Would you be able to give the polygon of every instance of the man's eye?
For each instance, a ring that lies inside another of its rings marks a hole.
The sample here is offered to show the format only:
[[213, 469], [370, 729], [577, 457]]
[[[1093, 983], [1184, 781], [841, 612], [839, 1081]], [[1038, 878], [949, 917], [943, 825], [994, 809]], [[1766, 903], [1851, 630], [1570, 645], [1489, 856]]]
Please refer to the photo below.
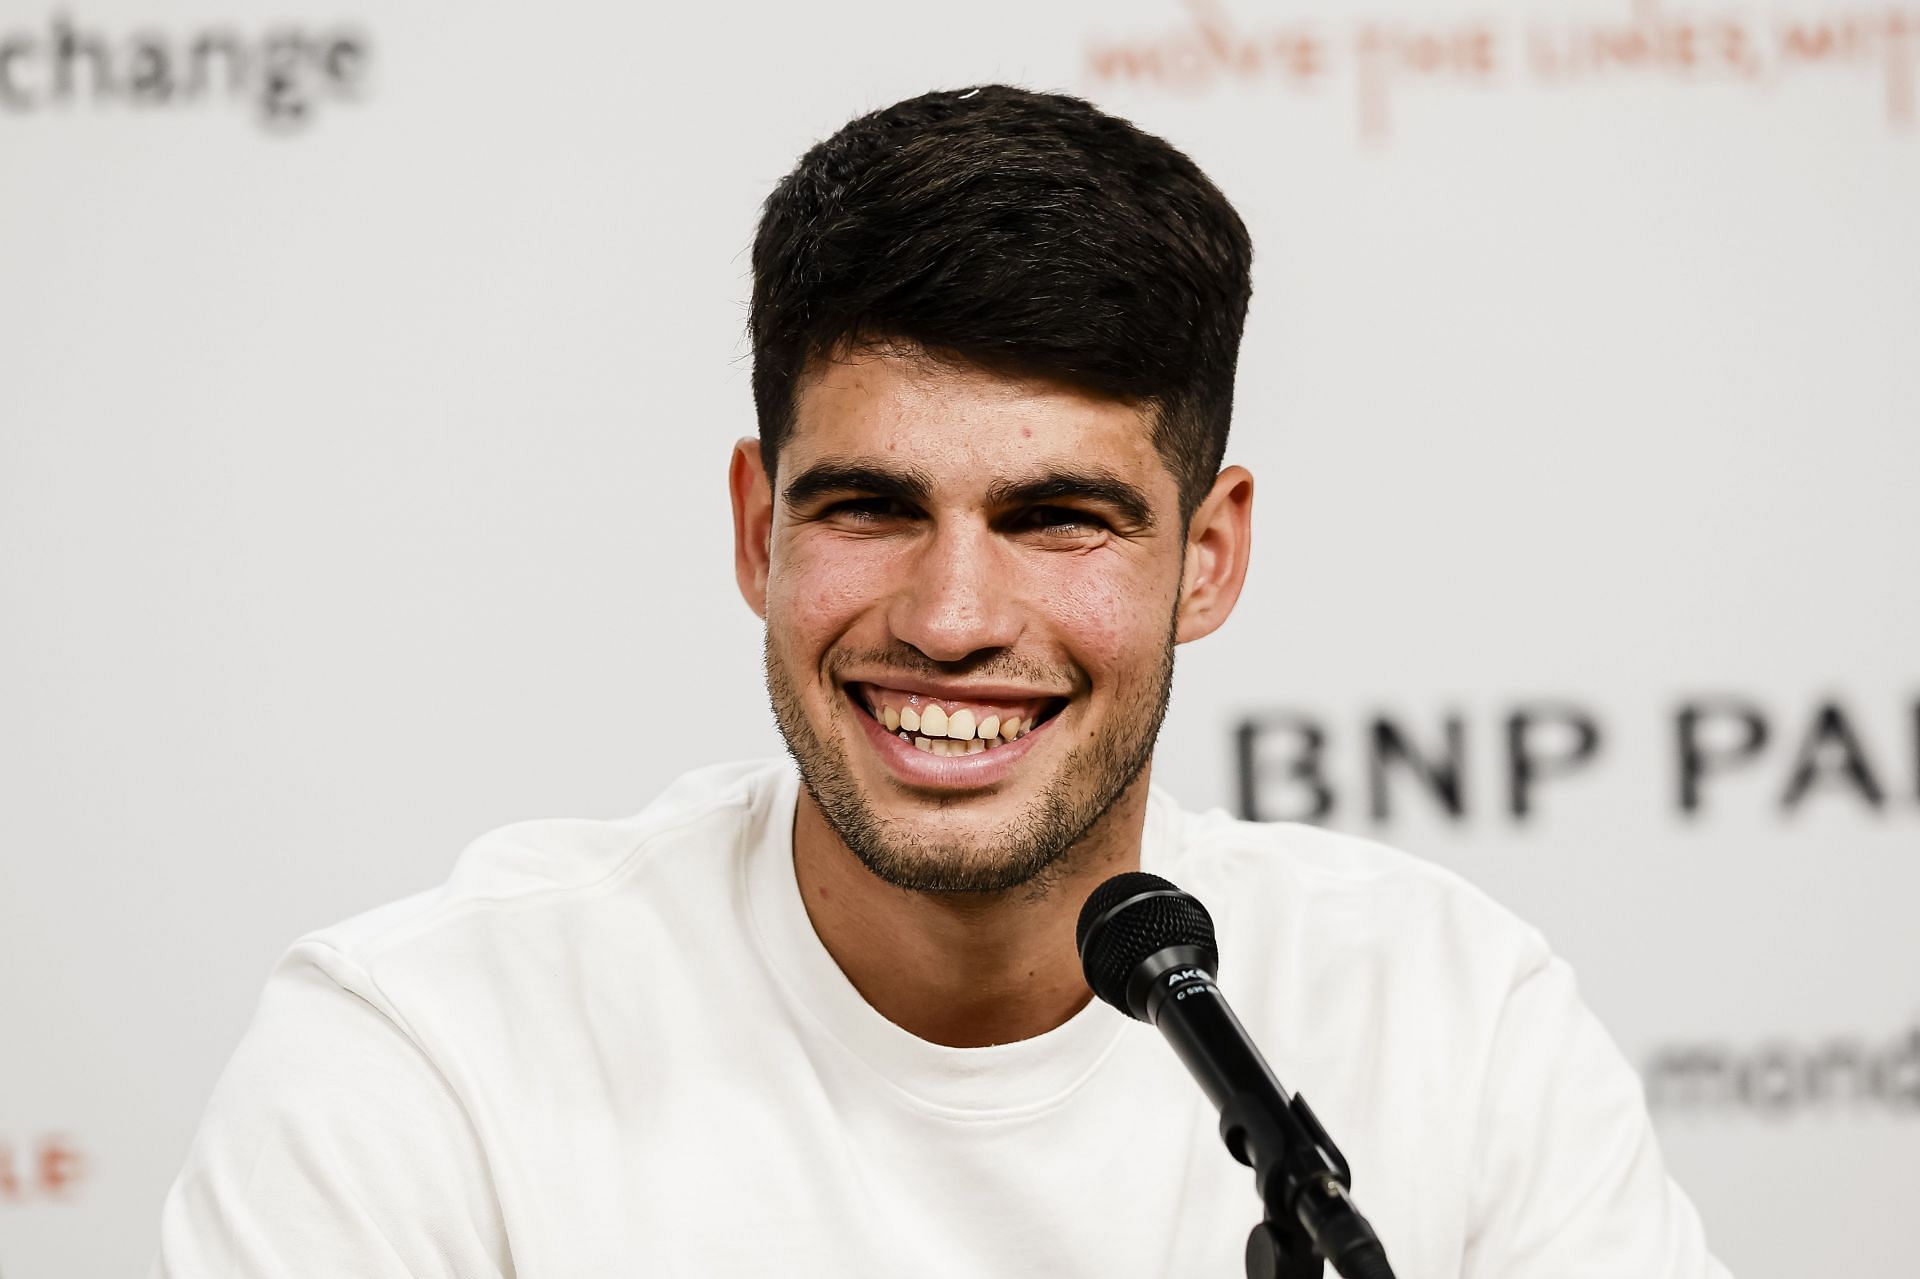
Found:
[[1107, 525], [1100, 518], [1084, 510], [1054, 506], [1033, 507], [1024, 513], [1023, 521], [1028, 527], [1052, 533], [1071, 534], [1103, 531]]
[[848, 499], [833, 503], [822, 513], [827, 516], [862, 523], [901, 518], [911, 513], [901, 502], [892, 498], [872, 497], [874, 498]]

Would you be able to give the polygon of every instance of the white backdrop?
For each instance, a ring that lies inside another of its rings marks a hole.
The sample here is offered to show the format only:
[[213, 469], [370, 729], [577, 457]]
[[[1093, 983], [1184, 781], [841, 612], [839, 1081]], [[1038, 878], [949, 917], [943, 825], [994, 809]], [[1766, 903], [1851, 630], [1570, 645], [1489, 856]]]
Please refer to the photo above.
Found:
[[[151, 1252], [158, 1205], [275, 954], [301, 932], [438, 881], [468, 838], [520, 817], [629, 813], [685, 765], [777, 749], [758, 673], [758, 629], [732, 589], [722, 478], [729, 442], [752, 429], [743, 320], [756, 203], [803, 149], [855, 113], [931, 87], [998, 79], [1082, 93], [1185, 146], [1242, 208], [1259, 253], [1232, 456], [1259, 476], [1256, 566], [1238, 617], [1183, 657], [1157, 778], [1188, 801], [1298, 816], [1321, 785], [1331, 819], [1459, 868], [1545, 929], [1654, 1090], [1663, 1143], [1724, 1258], [1743, 1276], [1912, 1272], [1920, 1255], [1908, 1205], [1919, 1186], [1920, 600], [1913, 583], [1920, 467], [1920, 7], [1797, 1], [1710, 8], [1640, 0], [1312, 3], [979, 4], [900, 12], [857, 5], [505, 6], [232, 9], [98, 1], [0, 9], [0, 1273], [11, 1279], [137, 1272]], [[1368, 796], [1376, 718], [1434, 762], [1457, 721], [1457, 815], [1403, 763], [1385, 764], [1383, 817]], [[1697, 809], [1680, 808], [1682, 710], [1745, 703], [1699, 721]], [[1512, 720], [1540, 776], [1514, 816]], [[1575, 740], [1554, 715], [1591, 725], [1591, 757], [1555, 769]]]

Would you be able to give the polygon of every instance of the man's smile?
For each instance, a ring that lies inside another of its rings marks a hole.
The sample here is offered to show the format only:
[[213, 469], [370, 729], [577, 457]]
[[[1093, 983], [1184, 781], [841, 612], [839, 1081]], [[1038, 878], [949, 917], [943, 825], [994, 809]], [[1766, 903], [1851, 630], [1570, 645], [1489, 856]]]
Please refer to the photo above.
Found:
[[965, 754], [1014, 741], [1064, 706], [1065, 697], [1051, 697], [1002, 688], [943, 689], [923, 683], [907, 681], [886, 685], [870, 682], [848, 684], [848, 691], [858, 706], [892, 732], [904, 734], [917, 747], [938, 754]]
[[856, 682], [844, 686], [869, 744], [901, 782], [920, 787], [965, 788], [989, 785], [1005, 778], [1069, 700], [1010, 688], [941, 689], [915, 680], [887, 684]]

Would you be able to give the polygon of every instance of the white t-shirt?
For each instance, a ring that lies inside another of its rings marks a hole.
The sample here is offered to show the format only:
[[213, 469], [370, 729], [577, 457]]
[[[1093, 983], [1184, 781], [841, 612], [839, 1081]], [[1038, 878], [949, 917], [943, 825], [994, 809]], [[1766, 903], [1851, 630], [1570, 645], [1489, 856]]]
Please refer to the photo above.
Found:
[[[1046, 1035], [993, 1048], [953, 1049], [918, 1040], [867, 1006], [815, 936], [797, 890], [790, 851], [797, 778], [786, 761], [700, 770], [630, 820], [524, 822], [484, 836], [464, 853], [447, 885], [302, 939], [276, 968], [165, 1206], [156, 1275], [581, 1279], [669, 1276], [1055, 1276], [1237, 1279], [1259, 1209], [1250, 1172], [1226, 1154], [1206, 1100], [1157, 1032], [1096, 1001]], [[1636, 1079], [1537, 934], [1451, 874], [1374, 844], [1317, 830], [1186, 814], [1156, 792], [1145, 825], [1142, 865], [1201, 898], [1218, 925], [1222, 989], [1285, 1085], [1305, 1094], [1355, 1169], [1354, 1195], [1402, 1279], [1697, 1279], [1726, 1273], [1708, 1254], [1695, 1210], [1665, 1174]]]

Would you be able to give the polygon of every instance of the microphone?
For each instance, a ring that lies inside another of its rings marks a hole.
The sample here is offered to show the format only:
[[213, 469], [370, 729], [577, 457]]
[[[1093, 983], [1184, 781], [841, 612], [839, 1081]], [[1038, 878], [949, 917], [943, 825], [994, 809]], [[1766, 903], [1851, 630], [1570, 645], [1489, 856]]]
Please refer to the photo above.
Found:
[[1161, 877], [1130, 871], [1108, 879], [1091, 893], [1078, 917], [1076, 944], [1089, 988], [1103, 1001], [1159, 1029], [1219, 1112], [1221, 1136], [1233, 1158], [1255, 1169], [1256, 1186], [1268, 1215], [1248, 1240], [1246, 1260], [1249, 1279], [1320, 1276], [1323, 1257], [1346, 1279], [1393, 1279], [1382, 1245], [1348, 1195], [1352, 1171], [1302, 1096], [1289, 1096], [1214, 983], [1219, 958], [1212, 920], [1202, 903]]

